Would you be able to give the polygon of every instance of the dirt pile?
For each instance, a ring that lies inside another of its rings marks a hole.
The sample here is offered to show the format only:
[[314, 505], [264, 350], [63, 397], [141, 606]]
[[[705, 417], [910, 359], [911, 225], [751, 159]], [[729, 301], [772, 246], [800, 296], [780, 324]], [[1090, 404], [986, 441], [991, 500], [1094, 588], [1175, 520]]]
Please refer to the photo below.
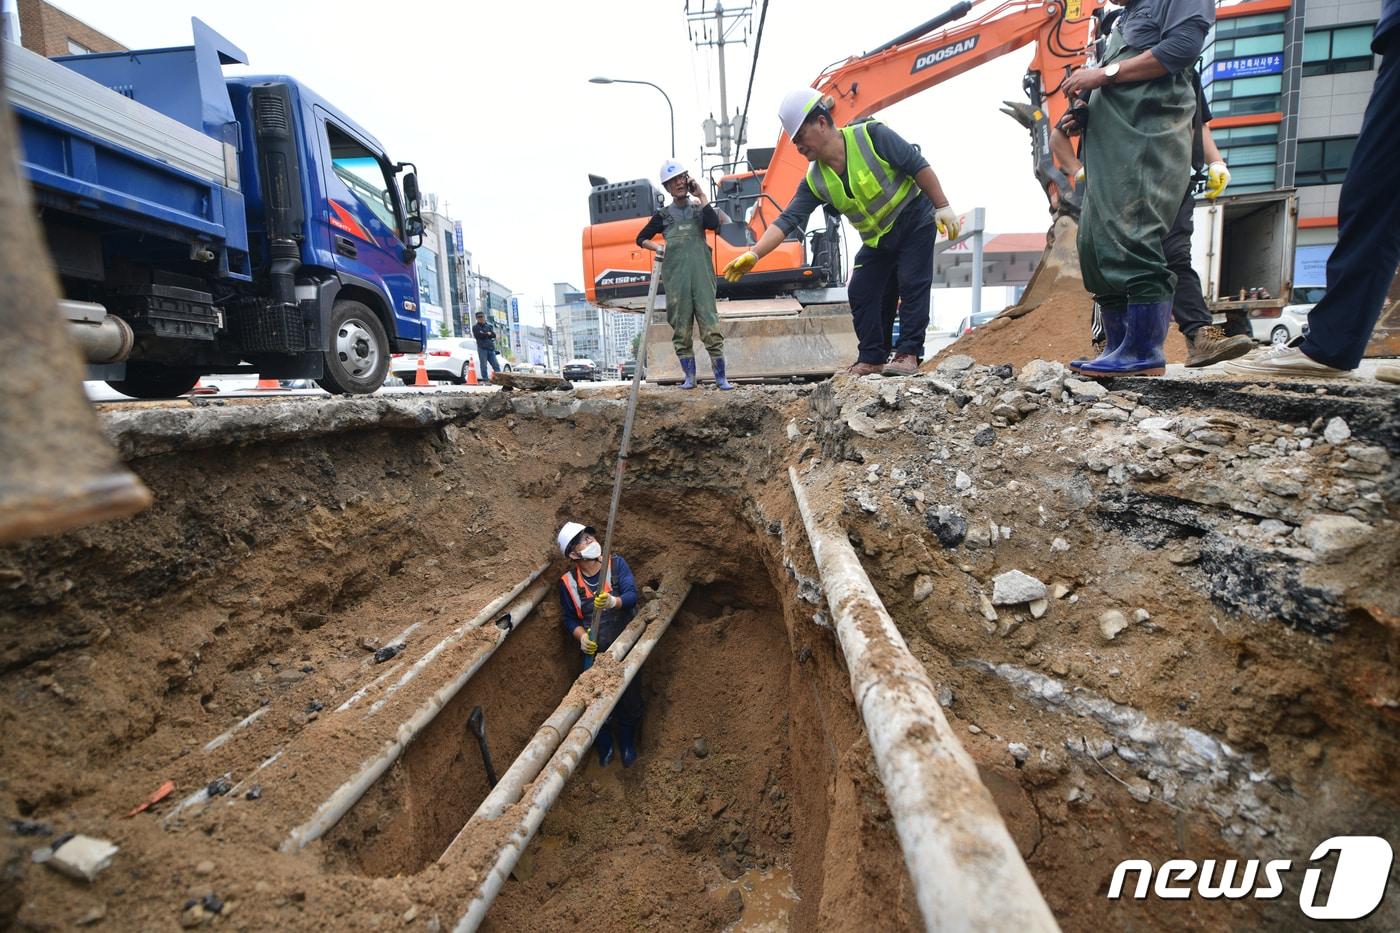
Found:
[[[902, 381], [840, 378], [813, 388], [643, 394], [618, 541], [644, 588], [683, 572], [695, 589], [642, 672], [648, 712], [634, 769], [589, 764], [573, 778], [487, 920], [492, 929], [641, 928], [916, 929], [920, 918], [785, 472], [793, 464], [810, 478], [815, 508], [840, 517], [900, 630], [929, 673], [1042, 889], [1065, 929], [1297, 926], [1297, 872], [1281, 901], [1107, 902], [1102, 893], [1121, 859], [1287, 857], [1301, 865], [1318, 841], [1345, 831], [1399, 831], [1396, 646], [1400, 623], [1395, 396], [1381, 388], [1193, 386], [1160, 379], [1086, 383], [1045, 362], [1015, 370], [955, 361]], [[365, 929], [454, 925], [478, 879], [435, 860], [488, 790], [468, 713], [481, 705], [499, 772], [568, 689], [579, 659], [560, 628], [552, 592], [329, 836], [294, 855], [277, 851], [284, 839], [470, 657], [475, 637], [463, 637], [390, 697], [387, 686], [551, 555], [551, 533], [564, 519], [602, 520], [620, 427], [620, 393], [559, 393], [432, 403], [432, 412], [359, 407], [333, 431], [292, 402], [263, 419], [243, 405], [182, 420], [155, 410], [121, 422], [121, 448], [158, 500], [145, 515], [0, 553], [0, 816], [0, 925], [47, 929], [98, 916], [108, 928]], [[68, 831], [112, 839], [121, 851], [94, 883], [71, 881], [32, 859]], [[1043, 583], [1046, 595], [1028, 602], [1007, 595], [1012, 570]], [[146, 814], [124, 815], [167, 778], [177, 791]], [[178, 802], [226, 776], [230, 791], [175, 812]], [[377, 663], [372, 651], [401, 643], [403, 650]], [[1394, 904], [1372, 918], [1394, 929]]]

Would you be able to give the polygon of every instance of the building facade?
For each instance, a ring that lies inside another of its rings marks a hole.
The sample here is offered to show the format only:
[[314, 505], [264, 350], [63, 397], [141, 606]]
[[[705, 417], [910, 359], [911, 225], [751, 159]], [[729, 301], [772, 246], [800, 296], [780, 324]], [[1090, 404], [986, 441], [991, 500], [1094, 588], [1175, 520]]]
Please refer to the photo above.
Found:
[[425, 195], [422, 214], [425, 227], [422, 244], [417, 250], [415, 258], [419, 289], [419, 306], [431, 337], [449, 337], [462, 334], [455, 324], [452, 272], [453, 253], [452, 249], [453, 221], [437, 210], [437, 199], [432, 195]]
[[555, 283], [555, 347], [561, 364], [573, 358], [589, 358], [602, 370], [613, 375], [619, 372], [621, 364], [633, 358], [631, 346], [644, 327], [644, 315], [605, 309], [588, 302], [581, 289], [566, 283]]
[[1294, 288], [1325, 284], [1324, 267], [1336, 239], [1339, 195], [1380, 61], [1369, 49], [1381, 8], [1381, 0], [1247, 0], [1217, 7], [1217, 20], [1203, 52], [1203, 81], [1212, 111], [1211, 132], [1232, 172], [1229, 194], [1297, 187], [1299, 208], [1298, 243], [1294, 274]]
[[20, 41], [23, 47], [46, 57], [126, 51], [126, 47], [54, 6], [41, 0], [13, 0], [4, 4], [7, 17], [13, 6], [20, 30]]

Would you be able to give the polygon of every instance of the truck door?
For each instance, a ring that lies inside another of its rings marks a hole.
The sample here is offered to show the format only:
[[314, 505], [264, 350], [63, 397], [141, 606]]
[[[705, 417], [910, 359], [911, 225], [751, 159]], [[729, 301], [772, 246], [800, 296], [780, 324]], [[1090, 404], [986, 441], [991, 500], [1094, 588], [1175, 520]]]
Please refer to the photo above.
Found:
[[399, 194], [384, 160], [347, 128], [318, 108], [323, 150], [323, 183], [328, 202], [325, 206], [337, 271], [366, 280], [387, 294], [395, 320], [390, 337], [417, 339], [421, 332], [417, 288], [412, 259], [405, 260], [405, 240]]

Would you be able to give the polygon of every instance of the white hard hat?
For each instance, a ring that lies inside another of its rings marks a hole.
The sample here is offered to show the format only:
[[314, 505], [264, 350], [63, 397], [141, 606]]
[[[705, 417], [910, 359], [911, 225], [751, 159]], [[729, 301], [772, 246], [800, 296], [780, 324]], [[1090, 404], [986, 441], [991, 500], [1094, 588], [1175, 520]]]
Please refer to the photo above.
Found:
[[587, 526], [576, 522], [566, 522], [560, 530], [557, 537], [557, 542], [562, 555], [567, 557], [570, 544], [583, 532], [595, 533], [595, 529], [591, 526]]
[[673, 159], [669, 159], [662, 163], [659, 173], [660, 182], [664, 185], [670, 180], [680, 175], [687, 173], [687, 169], [677, 160]]
[[814, 88], [802, 88], [786, 95], [779, 107], [779, 117], [781, 125], [790, 137], [794, 137], [814, 107], [827, 106], [825, 97]]

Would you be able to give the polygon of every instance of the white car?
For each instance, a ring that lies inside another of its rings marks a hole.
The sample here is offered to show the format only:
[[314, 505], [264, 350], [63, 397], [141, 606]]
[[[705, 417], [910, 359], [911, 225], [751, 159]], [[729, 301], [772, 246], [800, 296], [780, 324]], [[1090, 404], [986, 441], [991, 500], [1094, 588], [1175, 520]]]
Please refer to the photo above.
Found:
[[[391, 355], [390, 374], [403, 380], [404, 385], [415, 384], [419, 358], [422, 356], [429, 380], [461, 384], [466, 382], [468, 366], [476, 370], [480, 363], [474, 338], [435, 338], [428, 341], [423, 353], [396, 353]], [[502, 359], [502, 371], [510, 371], [511, 366]], [[480, 382], [483, 376], [478, 369], [477, 377]]]
[[1255, 341], [1276, 346], [1286, 345], [1307, 331], [1308, 315], [1314, 305], [1313, 303], [1284, 305], [1276, 317], [1250, 317], [1251, 334]]

